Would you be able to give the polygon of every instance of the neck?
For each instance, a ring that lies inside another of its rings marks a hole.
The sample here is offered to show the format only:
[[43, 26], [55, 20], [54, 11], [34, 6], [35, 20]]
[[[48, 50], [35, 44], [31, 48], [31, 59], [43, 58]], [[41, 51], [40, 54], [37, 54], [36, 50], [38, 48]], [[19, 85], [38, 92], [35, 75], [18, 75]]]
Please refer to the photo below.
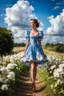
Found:
[[38, 30], [36, 28], [32, 28], [32, 30]]

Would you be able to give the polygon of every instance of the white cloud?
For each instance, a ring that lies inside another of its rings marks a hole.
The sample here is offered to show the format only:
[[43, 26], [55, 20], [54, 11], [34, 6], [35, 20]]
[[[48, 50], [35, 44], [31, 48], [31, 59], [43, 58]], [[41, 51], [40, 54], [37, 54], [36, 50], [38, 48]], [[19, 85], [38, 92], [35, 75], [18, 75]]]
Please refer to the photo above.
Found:
[[60, 6], [56, 6], [55, 5], [54, 10], [60, 9]]
[[52, 9], [56, 10], [61, 9], [59, 8], [63, 9], [64, 3], [64, 1], [63, 0], [61, 1], [56, 2], [56, 5], [55, 3], [56, 6]]
[[59, 1], [61, 2], [57, 2], [56, 5], [63, 5], [64, 3], [64, 1]]
[[[30, 4], [27, 0], [18, 0], [16, 4], [15, 4], [11, 7], [6, 8], [6, 12], [4, 20], [6, 21], [4, 22], [8, 24], [8, 28], [12, 30], [13, 31], [14, 39], [15, 40], [16, 40], [15, 42], [17, 41], [18, 42], [20, 41], [20, 37], [23, 36], [24, 36], [25, 30], [27, 30], [32, 29], [30, 27], [30, 23], [29, 22], [31, 18], [37, 18], [38, 19], [36, 15], [34, 15], [36, 14], [32, 12], [35, 10], [33, 6], [31, 5]], [[38, 29], [43, 30], [43, 24], [41, 21], [40, 24], [41, 22], [40, 27], [40, 28]], [[16, 39], [18, 36], [18, 40], [17, 40]], [[23, 39], [22, 37], [21, 42]]]
[[49, 17], [48, 18], [51, 25], [46, 31], [47, 32], [45, 33], [50, 35], [45, 35], [44, 38], [43, 42], [45, 43], [49, 42], [47, 43], [60, 43], [60, 42], [64, 44], [64, 8], [61, 13], [54, 18], [54, 16], [53, 15]]
[[53, 19], [54, 17], [54, 15], [50, 16], [48, 16], [47, 19]]

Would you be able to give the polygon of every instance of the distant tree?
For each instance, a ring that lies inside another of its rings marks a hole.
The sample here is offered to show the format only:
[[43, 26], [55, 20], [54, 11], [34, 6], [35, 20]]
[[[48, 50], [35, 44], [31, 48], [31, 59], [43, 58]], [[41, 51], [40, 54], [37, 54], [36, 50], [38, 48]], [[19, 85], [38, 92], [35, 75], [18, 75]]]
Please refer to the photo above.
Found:
[[23, 47], [27, 44], [23, 43], [14, 43], [15, 48], [16, 47], [20, 47], [19, 46]]
[[51, 51], [51, 50], [57, 52], [64, 52], [64, 44], [59, 43], [55, 44], [51, 43], [52, 44], [47, 43], [44, 47], [45, 48]]
[[11, 53], [12, 50], [14, 45], [13, 37], [11, 32], [12, 31], [5, 28], [0, 27], [0, 55], [6, 54], [7, 52], [7, 54]]

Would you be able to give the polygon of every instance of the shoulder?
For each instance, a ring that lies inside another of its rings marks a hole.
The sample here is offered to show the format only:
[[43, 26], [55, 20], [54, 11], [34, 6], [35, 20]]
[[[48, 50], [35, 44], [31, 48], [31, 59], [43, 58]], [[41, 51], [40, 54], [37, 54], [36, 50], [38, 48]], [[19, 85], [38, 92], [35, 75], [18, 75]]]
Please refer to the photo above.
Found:
[[38, 37], [39, 39], [43, 39], [43, 31], [39, 31], [39, 36]]
[[30, 31], [29, 30], [25, 30], [25, 36], [28, 40], [30, 36], [29, 37]]
[[25, 30], [26, 35], [27, 34], [30, 34], [30, 31], [29, 30]]
[[43, 34], [43, 31], [40, 31], [40, 34]]

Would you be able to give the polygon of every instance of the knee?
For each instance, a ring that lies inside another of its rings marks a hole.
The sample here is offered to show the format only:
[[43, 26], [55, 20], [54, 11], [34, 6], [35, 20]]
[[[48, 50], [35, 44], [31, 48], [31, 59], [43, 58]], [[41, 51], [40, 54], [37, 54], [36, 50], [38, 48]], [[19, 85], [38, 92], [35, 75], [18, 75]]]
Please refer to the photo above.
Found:
[[35, 65], [33, 61], [31, 64], [31, 68], [34, 69], [35, 67]]

